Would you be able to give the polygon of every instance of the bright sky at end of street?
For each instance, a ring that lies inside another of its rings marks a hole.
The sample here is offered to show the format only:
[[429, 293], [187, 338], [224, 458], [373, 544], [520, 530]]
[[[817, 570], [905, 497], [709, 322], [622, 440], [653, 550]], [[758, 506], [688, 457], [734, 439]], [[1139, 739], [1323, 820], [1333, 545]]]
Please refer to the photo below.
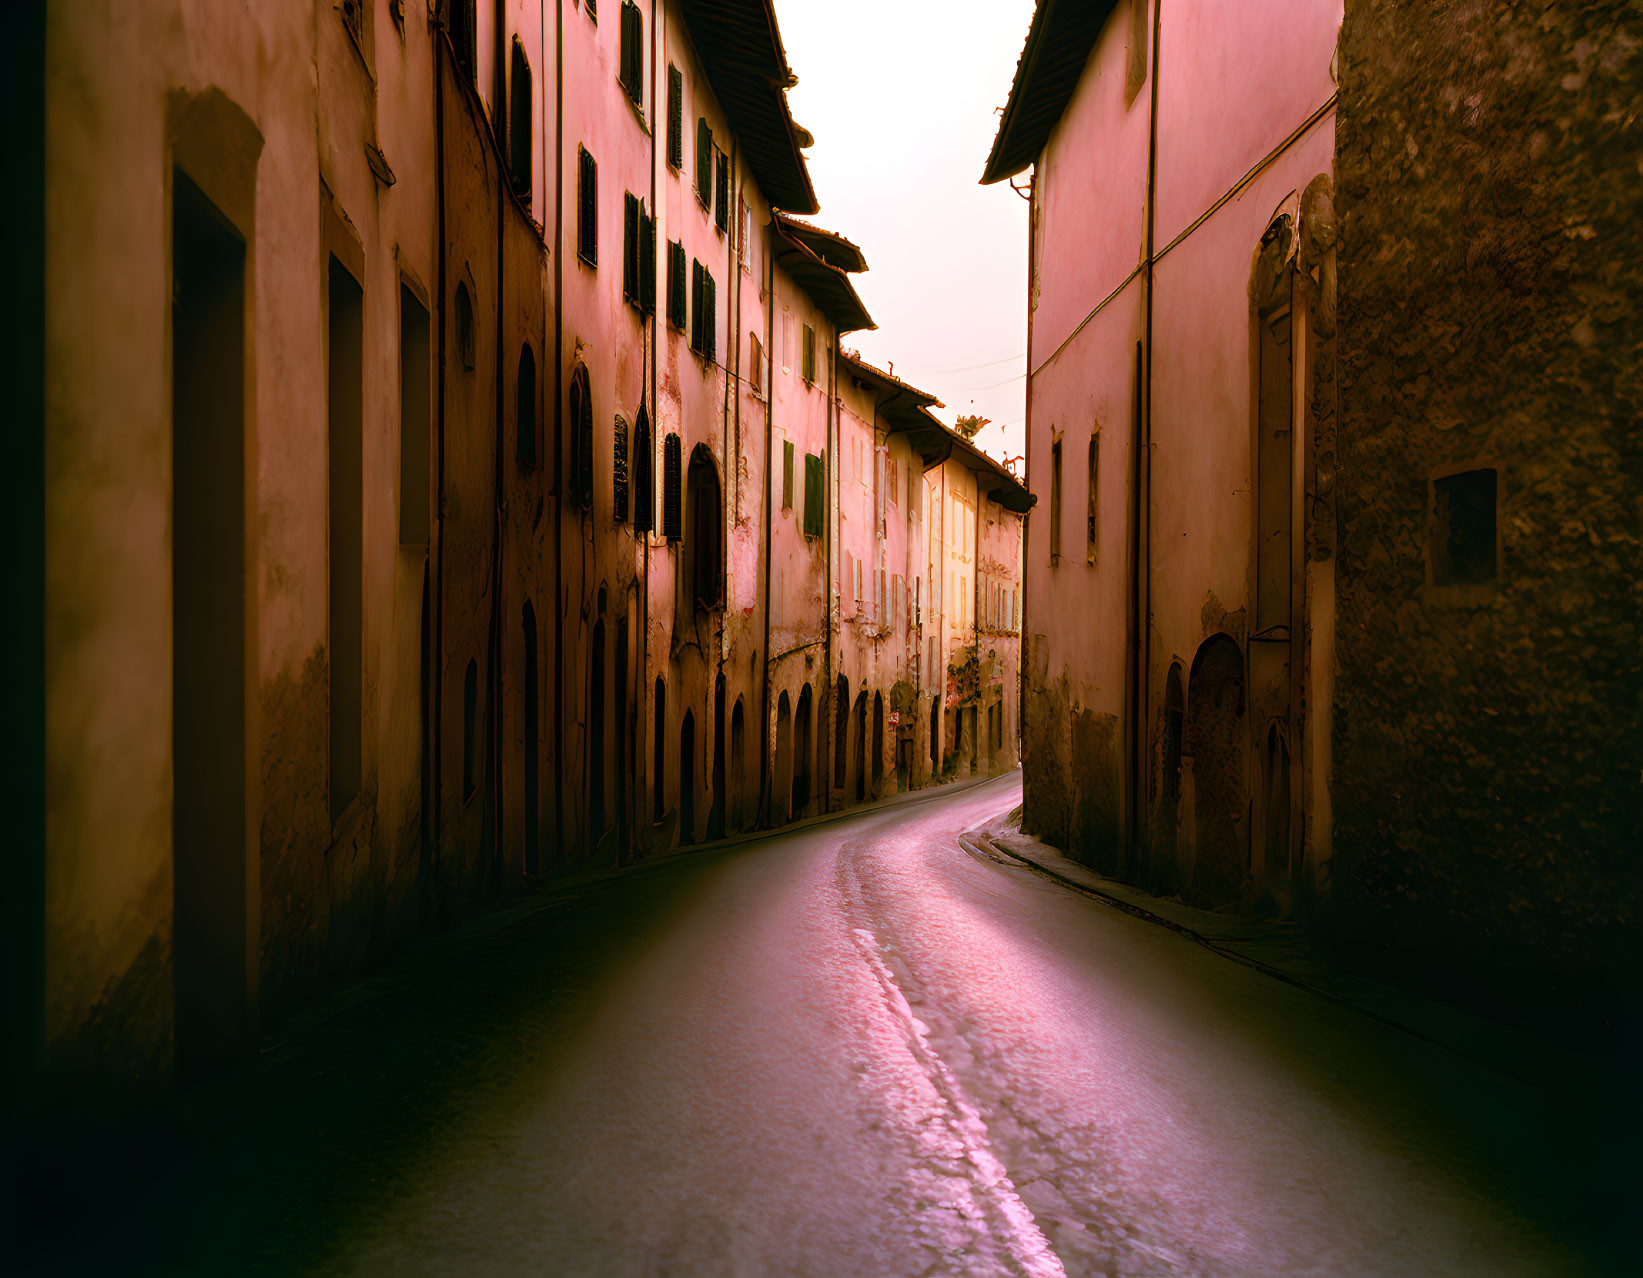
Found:
[[1006, 185], [978, 185], [1034, 9], [1027, 0], [775, 0], [783, 43], [799, 83], [789, 94], [794, 117], [816, 140], [806, 154], [821, 209], [814, 221], [862, 246], [870, 269], [854, 283], [879, 328], [842, 339], [870, 362], [937, 396], [946, 406], [935, 413], [950, 425], [956, 415], [978, 413], [993, 420], [976, 441], [997, 458], [1024, 452], [1027, 246], [1027, 203]]

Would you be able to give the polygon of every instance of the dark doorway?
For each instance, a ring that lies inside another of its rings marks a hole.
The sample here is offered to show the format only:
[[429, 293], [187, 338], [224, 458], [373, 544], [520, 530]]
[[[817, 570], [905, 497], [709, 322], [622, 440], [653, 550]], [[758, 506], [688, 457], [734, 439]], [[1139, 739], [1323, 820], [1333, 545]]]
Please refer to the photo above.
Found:
[[418, 694], [419, 700], [419, 723], [420, 837], [419, 876], [423, 925], [430, 928], [436, 924], [438, 908], [437, 878], [434, 855], [431, 759], [432, 755], [432, 627], [429, 567], [425, 561], [422, 588]]
[[811, 788], [812, 722], [812, 687], [807, 683], [801, 689], [794, 716], [794, 768], [792, 814], [795, 818], [805, 815], [809, 805]]
[[695, 727], [693, 711], [687, 710], [683, 717], [680, 733], [680, 758], [679, 762], [680, 780], [680, 842], [686, 844], [695, 842]]
[[833, 768], [833, 786], [841, 792], [846, 786], [848, 745], [848, 726], [850, 702], [848, 680], [844, 675], [840, 675], [837, 682], [835, 710], [835, 738]]
[[1219, 901], [1236, 901], [1241, 895], [1247, 868], [1246, 790], [1244, 761], [1247, 740], [1243, 724], [1245, 711], [1243, 654], [1235, 642], [1223, 633], [1208, 638], [1195, 655], [1189, 676], [1184, 726], [1185, 748], [1193, 757], [1194, 811], [1197, 844], [1195, 877], [1198, 888]]
[[867, 693], [863, 691], [858, 694], [855, 710], [857, 750], [856, 761], [856, 798], [859, 802], [866, 798], [867, 790]]
[[666, 688], [664, 679], [658, 677], [655, 682], [654, 695], [653, 765], [651, 779], [653, 791], [653, 820], [658, 823], [662, 821], [666, 813], [665, 792], [666, 730]]
[[590, 651], [587, 741], [588, 745], [588, 842], [590, 852], [596, 850], [606, 828], [605, 794], [606, 784], [605, 628], [602, 619], [595, 623]]
[[876, 797], [882, 790], [884, 771], [884, 749], [885, 715], [882, 693], [875, 693], [873, 700], [872, 778], [873, 792]]
[[1265, 746], [1263, 825], [1264, 829], [1264, 861], [1263, 874], [1268, 882], [1282, 875], [1298, 878], [1300, 867], [1291, 847], [1290, 814], [1290, 757], [1282, 725], [1275, 722], [1269, 726]]
[[740, 696], [732, 710], [730, 735], [731, 766], [730, 819], [732, 827], [739, 830], [745, 826], [746, 762], [744, 710]]
[[626, 862], [630, 851], [630, 827], [633, 819], [628, 807], [629, 777], [632, 770], [630, 720], [632, 709], [629, 703], [629, 653], [628, 622], [625, 616], [616, 622], [613, 678], [615, 683], [613, 699], [615, 750], [614, 778], [616, 790], [614, 812], [617, 828], [619, 862]]
[[935, 697], [931, 702], [929, 717], [929, 750], [932, 775], [939, 774], [941, 767], [941, 738], [942, 716], [941, 698]]
[[789, 821], [792, 786], [792, 728], [790, 699], [784, 690], [780, 695], [777, 709], [774, 766], [771, 788], [770, 820], [774, 826]]
[[173, 360], [173, 837], [175, 1048], [179, 1074], [194, 1075], [235, 1054], [249, 1036], [253, 951], [248, 932], [248, 902], [256, 886], [247, 882], [245, 600], [244, 243], [180, 169], [174, 175], [172, 356]]
[[524, 674], [524, 859], [526, 873], [534, 875], [540, 872], [540, 786], [537, 627], [536, 617], [531, 602], [524, 604], [522, 622], [525, 669]]
[[709, 839], [722, 838], [725, 830], [726, 790], [726, 692], [723, 674], [716, 677], [713, 720], [714, 746], [712, 781], [712, 793], [707, 835]]
[[330, 816], [334, 824], [358, 795], [362, 781], [363, 589], [363, 463], [362, 440], [363, 388], [363, 293], [360, 285], [335, 256], [329, 258], [327, 341], [328, 461], [329, 691]]

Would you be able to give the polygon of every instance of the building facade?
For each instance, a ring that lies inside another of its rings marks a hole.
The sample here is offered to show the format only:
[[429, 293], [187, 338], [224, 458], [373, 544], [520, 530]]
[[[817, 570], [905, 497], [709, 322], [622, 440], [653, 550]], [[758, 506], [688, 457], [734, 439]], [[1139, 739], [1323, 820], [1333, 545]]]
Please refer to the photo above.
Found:
[[[920, 670], [923, 460], [880, 409], [908, 388], [851, 381], [839, 337], [873, 324], [850, 281], [867, 263], [851, 242], [802, 219], [818, 209], [785, 91], [793, 79], [768, 0], [589, 0], [221, 6], [171, 0], [107, 9], [39, 4], [37, 41], [16, 46], [44, 122], [39, 361], [19, 375], [19, 402], [40, 402], [42, 471], [8, 477], [9, 514], [40, 553], [41, 646], [18, 649], [43, 692], [17, 719], [37, 773], [17, 773], [23, 851], [7, 867], [7, 1024], [13, 1104], [95, 1094], [111, 1105], [241, 1055], [289, 1009], [423, 933], [560, 875], [821, 813], [930, 779], [913, 746], [931, 674]], [[864, 620], [844, 551], [889, 593]]]
[[[1632, 54], [1598, 38], [1620, 14], [1489, 20], [1437, 7], [1341, 3], [1271, 3], [1256, 23], [1239, 6], [1039, 3], [984, 181], [1031, 175], [1028, 482], [1046, 498], [1027, 534], [1026, 827], [1111, 874], [1205, 903], [1316, 919], [1328, 934], [1421, 971], [1537, 973], [1543, 983], [1630, 969], [1620, 938], [1635, 896], [1623, 870], [1621, 811], [1636, 810], [1635, 730], [1622, 777], [1599, 748], [1636, 722], [1636, 617], [1613, 557], [1636, 540], [1637, 448], [1613, 429], [1627, 390], [1605, 370], [1629, 337], [1619, 306], [1638, 269], [1588, 248], [1619, 204], [1587, 162], [1602, 153], [1616, 174], [1632, 161], [1603, 113], [1621, 91]], [[1564, 133], [1523, 136], [1516, 121], [1567, 114]], [[1451, 259], [1442, 289], [1415, 282]], [[1565, 697], [1610, 709], [1569, 717]]]

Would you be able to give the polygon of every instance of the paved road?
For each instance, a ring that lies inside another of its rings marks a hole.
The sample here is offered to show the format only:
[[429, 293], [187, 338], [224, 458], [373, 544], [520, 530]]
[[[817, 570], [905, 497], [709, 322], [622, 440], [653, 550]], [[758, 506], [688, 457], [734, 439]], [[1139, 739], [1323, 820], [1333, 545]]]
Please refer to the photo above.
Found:
[[169, 1170], [105, 1169], [115, 1195], [148, 1186], [122, 1216], [78, 1222], [73, 1269], [352, 1274], [873, 1275], [958, 1274], [1537, 1274], [1596, 1271], [1569, 1202], [1584, 1154], [1546, 1096], [1201, 950], [1181, 937], [959, 848], [955, 835], [1019, 801], [1017, 776], [732, 848], [685, 855], [511, 911], [423, 949], [300, 1028], [232, 1098], [204, 1103]]

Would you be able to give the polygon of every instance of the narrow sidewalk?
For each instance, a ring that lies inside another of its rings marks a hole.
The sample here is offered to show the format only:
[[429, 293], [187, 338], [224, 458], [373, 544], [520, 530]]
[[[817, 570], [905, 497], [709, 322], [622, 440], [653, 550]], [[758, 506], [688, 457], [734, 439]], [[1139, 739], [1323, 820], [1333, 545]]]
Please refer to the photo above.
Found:
[[1548, 1092], [1611, 1070], [1602, 1063], [1560, 1049], [1553, 1044], [1414, 993], [1340, 970], [1317, 953], [1304, 929], [1297, 924], [1208, 911], [1106, 877], [1021, 831], [1019, 807], [964, 833], [960, 841], [1001, 864], [1024, 869], [1136, 918], [1171, 930], [1221, 956], [1533, 1088]]

